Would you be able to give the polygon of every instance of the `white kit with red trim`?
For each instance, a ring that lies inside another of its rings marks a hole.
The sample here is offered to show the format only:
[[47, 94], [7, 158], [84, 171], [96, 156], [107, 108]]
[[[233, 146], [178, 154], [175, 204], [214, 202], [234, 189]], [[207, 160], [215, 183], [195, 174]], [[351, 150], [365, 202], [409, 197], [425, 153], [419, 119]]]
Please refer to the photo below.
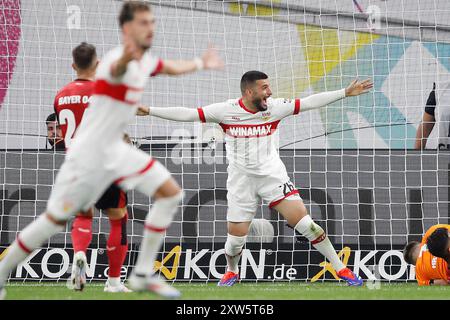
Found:
[[254, 112], [245, 107], [241, 99], [232, 99], [222, 103], [218, 103], [197, 109], [201, 122], [214, 122], [219, 124], [225, 133], [225, 140], [226, 144], [227, 158], [231, 167], [235, 167], [241, 171], [256, 176], [263, 176], [277, 173], [281, 170], [286, 170], [278, 154], [278, 126], [280, 121], [287, 116], [298, 114], [300, 111], [300, 99], [279, 99], [267, 98], [267, 110], [263, 112]]

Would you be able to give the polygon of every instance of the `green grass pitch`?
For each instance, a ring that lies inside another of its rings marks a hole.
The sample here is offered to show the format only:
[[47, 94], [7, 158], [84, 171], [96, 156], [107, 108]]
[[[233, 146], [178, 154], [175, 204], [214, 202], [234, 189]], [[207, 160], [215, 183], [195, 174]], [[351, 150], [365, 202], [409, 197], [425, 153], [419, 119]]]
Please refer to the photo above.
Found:
[[[231, 287], [217, 287], [215, 283], [202, 284], [190, 283], [182, 283], [173, 285], [183, 293], [181, 299], [196, 300], [272, 300], [276, 299], [281, 300], [335, 300], [339, 299], [352, 300], [362, 299], [367, 300], [387, 300], [392, 299], [415, 300], [427, 300], [450, 299], [450, 286], [444, 287], [439, 286], [419, 287], [414, 283], [391, 284], [381, 282], [380, 286], [367, 284], [362, 287], [348, 287], [342, 283], [305, 283], [241, 283]], [[64, 284], [48, 283], [34, 284], [12, 283], [6, 287], [8, 300], [158, 300], [159, 297], [151, 293], [103, 293], [103, 284], [97, 283], [88, 284], [83, 292], [75, 292], [68, 289]]]

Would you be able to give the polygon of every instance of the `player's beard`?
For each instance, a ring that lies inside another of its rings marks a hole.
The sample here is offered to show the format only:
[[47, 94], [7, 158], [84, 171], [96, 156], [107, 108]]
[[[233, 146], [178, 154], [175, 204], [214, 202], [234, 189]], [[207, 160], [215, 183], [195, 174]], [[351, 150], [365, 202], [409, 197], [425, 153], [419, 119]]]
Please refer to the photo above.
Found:
[[255, 98], [257, 99], [253, 99], [252, 102], [253, 104], [258, 110], [259, 111], [263, 112], [267, 110], [267, 105], [263, 105], [263, 99], [261, 98]]

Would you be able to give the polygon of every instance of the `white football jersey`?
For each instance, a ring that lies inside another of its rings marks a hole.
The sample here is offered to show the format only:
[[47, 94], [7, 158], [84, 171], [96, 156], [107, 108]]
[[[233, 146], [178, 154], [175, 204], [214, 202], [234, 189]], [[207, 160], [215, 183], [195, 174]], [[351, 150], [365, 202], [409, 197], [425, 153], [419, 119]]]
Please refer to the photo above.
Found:
[[124, 133], [128, 124], [136, 115], [138, 103], [142, 96], [145, 85], [149, 77], [157, 74], [162, 69], [163, 61], [152, 56], [148, 50], [139, 61], [135, 60], [128, 63], [127, 70], [121, 77], [114, 78], [110, 75], [112, 66], [122, 55], [124, 47], [120, 46], [108, 52], [102, 59], [97, 69], [94, 90], [89, 105], [77, 130], [73, 142], [68, 150], [67, 158], [78, 158], [90, 159], [92, 165], [98, 165], [98, 161], [105, 161], [108, 157], [108, 149], [113, 148], [115, 143], [122, 141]]
[[203, 107], [197, 109], [201, 122], [214, 122], [219, 124], [225, 133], [225, 137], [227, 158], [230, 166], [252, 175], [261, 176], [274, 174], [286, 169], [278, 154], [278, 133], [277, 129], [280, 121], [287, 116], [298, 114], [300, 111], [300, 99], [291, 100], [281, 98], [277, 99], [269, 98], [267, 101], [267, 110], [263, 112], [254, 112], [246, 108], [241, 99], [232, 99], [225, 102], [213, 104]]

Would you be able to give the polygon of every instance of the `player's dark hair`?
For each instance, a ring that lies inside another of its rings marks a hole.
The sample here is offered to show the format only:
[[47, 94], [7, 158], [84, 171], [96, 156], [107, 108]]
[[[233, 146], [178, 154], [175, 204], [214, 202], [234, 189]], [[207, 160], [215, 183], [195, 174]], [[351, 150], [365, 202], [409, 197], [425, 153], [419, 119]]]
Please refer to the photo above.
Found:
[[141, 1], [126, 1], [123, 5], [119, 15], [119, 24], [121, 28], [125, 23], [133, 20], [136, 12], [147, 11], [151, 12], [151, 8], [149, 4], [146, 3]]
[[86, 43], [87, 42], [82, 42], [82, 43], [75, 47], [72, 52], [73, 60], [76, 66], [80, 69], [84, 70], [89, 69], [92, 65], [94, 61], [97, 56], [96, 49], [94, 45]]
[[248, 71], [242, 76], [240, 84], [241, 93], [244, 94], [246, 89], [250, 86], [252, 85], [258, 80], [268, 79], [268, 75], [262, 72], [258, 71]]
[[57, 121], [57, 118], [55, 113], [53, 113], [49, 115], [46, 120], [46, 124], [48, 124], [48, 123]]
[[450, 257], [448, 250], [449, 246], [449, 232], [447, 228], [438, 228], [427, 238], [427, 247], [430, 253], [434, 256], [446, 259]]
[[414, 261], [412, 256], [414, 249], [415, 251], [416, 246], [420, 245], [420, 243], [416, 241], [410, 241], [405, 247], [403, 251], [403, 256], [405, 261], [409, 264], [415, 265], [415, 261]]

